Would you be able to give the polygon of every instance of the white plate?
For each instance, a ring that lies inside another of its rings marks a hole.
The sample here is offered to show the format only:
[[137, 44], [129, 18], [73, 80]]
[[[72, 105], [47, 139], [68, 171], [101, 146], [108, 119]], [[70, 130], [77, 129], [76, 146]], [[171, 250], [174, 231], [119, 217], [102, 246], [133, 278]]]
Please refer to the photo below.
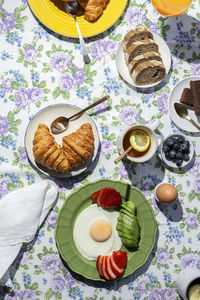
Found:
[[[179, 102], [180, 99], [184, 88], [189, 88], [190, 86], [190, 81], [195, 80], [200, 80], [200, 77], [192, 76], [193, 77], [188, 77], [182, 80], [175, 85], [170, 94], [169, 99], [169, 110], [170, 116], [172, 120], [179, 128], [188, 132], [195, 133], [199, 132], [199, 130], [193, 125], [190, 122], [179, 117], [175, 110], [174, 105], [175, 102]], [[189, 106], [188, 105], [189, 113], [190, 117], [200, 125], [200, 117], [197, 117], [194, 112], [193, 108], [192, 108]]]
[[39, 111], [33, 118], [30, 122], [26, 130], [25, 139], [25, 146], [28, 157], [33, 166], [38, 170], [44, 174], [49, 176], [50, 175], [56, 177], [69, 177], [78, 175], [87, 169], [92, 162], [94, 162], [98, 152], [99, 146], [99, 136], [96, 124], [92, 119], [87, 113], [82, 114], [81, 116], [74, 120], [70, 120], [69, 125], [66, 131], [62, 133], [57, 135], [53, 135], [56, 141], [62, 146], [62, 138], [66, 135], [75, 131], [84, 123], [89, 123], [91, 124], [94, 136], [94, 150], [93, 155], [91, 159], [87, 161], [87, 163], [81, 166], [66, 174], [61, 173], [49, 170], [45, 168], [39, 166], [35, 163], [32, 147], [33, 149], [33, 141], [34, 135], [37, 129], [39, 124], [42, 123], [46, 125], [50, 128], [50, 126], [53, 120], [60, 116], [64, 116], [69, 117], [81, 110], [81, 109], [75, 106], [70, 105], [66, 104], [56, 104], [47, 107]]
[[[128, 68], [125, 61], [123, 47], [121, 42], [118, 49], [117, 54], [116, 61], [116, 65], [119, 73], [124, 80], [130, 84], [135, 87], [143, 88], [147, 88], [152, 87], [160, 83], [162, 80], [158, 82], [152, 84], [146, 85], [135, 85], [129, 73]], [[153, 34], [154, 39], [157, 44], [159, 48], [159, 52], [166, 70], [166, 74], [168, 74], [169, 71], [171, 66], [171, 54], [169, 49], [166, 43], [162, 38], [155, 34]]]

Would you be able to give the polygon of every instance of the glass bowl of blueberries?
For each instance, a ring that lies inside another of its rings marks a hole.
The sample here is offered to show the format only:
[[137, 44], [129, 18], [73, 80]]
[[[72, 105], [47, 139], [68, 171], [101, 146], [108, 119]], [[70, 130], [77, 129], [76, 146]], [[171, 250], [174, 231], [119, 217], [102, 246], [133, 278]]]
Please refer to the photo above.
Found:
[[172, 134], [168, 136], [167, 136], [161, 145], [161, 156], [165, 166], [174, 171], [186, 171], [191, 167], [194, 162], [194, 148], [191, 140], [187, 137], [181, 134]]

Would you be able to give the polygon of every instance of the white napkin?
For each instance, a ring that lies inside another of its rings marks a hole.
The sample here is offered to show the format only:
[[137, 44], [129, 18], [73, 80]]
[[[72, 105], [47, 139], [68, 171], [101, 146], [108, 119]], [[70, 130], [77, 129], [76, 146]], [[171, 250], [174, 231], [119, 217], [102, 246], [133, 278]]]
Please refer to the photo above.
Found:
[[11, 283], [9, 273], [9, 267], [15, 259], [18, 254], [23, 243], [32, 241], [38, 228], [42, 223], [50, 210], [54, 205], [57, 199], [58, 190], [57, 185], [52, 181], [48, 180], [44, 180], [31, 185], [11, 192], [1, 199], [0, 200], [0, 285], [12, 286]]

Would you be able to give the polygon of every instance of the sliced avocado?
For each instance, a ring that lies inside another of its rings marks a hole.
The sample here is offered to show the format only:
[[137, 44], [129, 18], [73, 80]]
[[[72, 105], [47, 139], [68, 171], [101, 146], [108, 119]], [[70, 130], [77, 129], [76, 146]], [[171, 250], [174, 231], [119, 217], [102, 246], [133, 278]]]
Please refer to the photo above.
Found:
[[124, 245], [128, 248], [133, 248], [138, 247], [138, 242], [137, 244], [134, 240], [130, 240], [126, 238], [122, 237], [121, 240], [123, 244]]
[[127, 210], [123, 208], [120, 209], [120, 215], [122, 213], [129, 216], [129, 217], [133, 218], [134, 215], [135, 217], [134, 213]]
[[129, 226], [132, 226], [133, 222], [133, 218], [129, 217], [128, 215], [122, 214], [120, 212], [119, 218], [118, 216], [118, 221], [121, 221], [127, 224], [129, 224]]
[[128, 239], [133, 240], [136, 242], [138, 242], [139, 239], [138, 238], [139, 236], [136, 237], [135, 235], [128, 233], [124, 231], [118, 231], [120, 237], [123, 237]]
[[117, 230], [121, 230], [122, 227], [125, 229], [129, 230], [131, 233], [134, 232], [135, 229], [131, 226], [128, 224], [121, 221], [118, 221], [116, 228]]
[[136, 208], [135, 204], [130, 200], [128, 201], [122, 201], [124, 202], [120, 205], [123, 207], [128, 210], [131, 210], [135, 215]]
[[123, 202], [121, 205], [121, 209], [124, 209], [130, 212], [130, 213], [135, 214], [135, 209], [130, 208], [126, 203], [127, 202]]

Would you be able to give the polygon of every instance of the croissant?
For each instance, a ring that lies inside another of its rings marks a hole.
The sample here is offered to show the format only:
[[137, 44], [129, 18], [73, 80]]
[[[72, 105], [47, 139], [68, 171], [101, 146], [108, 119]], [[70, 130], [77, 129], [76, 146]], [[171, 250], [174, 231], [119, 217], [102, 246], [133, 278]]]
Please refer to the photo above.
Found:
[[63, 148], [58, 144], [50, 132], [48, 127], [44, 124], [39, 124], [38, 128], [35, 133], [33, 141], [33, 152], [35, 161], [39, 164], [51, 170], [54, 170], [58, 172], [67, 173], [72, 169], [84, 163], [91, 157], [94, 147], [94, 137], [92, 127], [89, 123], [85, 123], [77, 131], [63, 137]]
[[92, 126], [88, 123], [82, 125], [79, 129], [72, 133], [68, 135], [63, 137], [63, 143], [62, 145], [63, 151], [67, 159], [71, 165], [72, 167], [76, 167], [84, 163], [91, 157], [94, 147], [94, 137], [92, 129]]
[[87, 21], [92, 22], [96, 21], [100, 16], [103, 12], [104, 8], [106, 7], [107, 1], [108, 0], [78, 0], [79, 5], [85, 10], [84, 17]]
[[43, 124], [39, 124], [38, 128], [35, 133], [33, 141], [33, 151], [34, 157], [36, 162], [45, 167], [46, 167], [51, 170], [55, 170], [55, 171], [64, 173], [68, 172], [71, 168], [71, 166], [69, 162], [64, 155], [61, 147], [57, 143], [54, 138], [50, 132], [48, 127], [47, 126]]

